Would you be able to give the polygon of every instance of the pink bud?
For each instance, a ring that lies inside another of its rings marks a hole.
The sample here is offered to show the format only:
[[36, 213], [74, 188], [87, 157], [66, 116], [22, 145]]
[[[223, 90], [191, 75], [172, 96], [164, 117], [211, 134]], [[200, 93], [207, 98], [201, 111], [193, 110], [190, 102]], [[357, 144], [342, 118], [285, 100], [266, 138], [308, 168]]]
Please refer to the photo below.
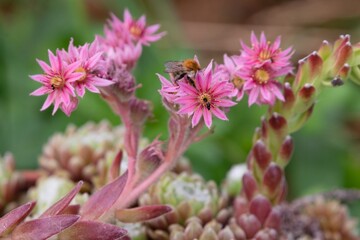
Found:
[[248, 200], [251, 200], [257, 191], [257, 184], [255, 179], [250, 172], [248, 172], [244, 174], [242, 180], [243, 185], [243, 189]]
[[267, 148], [265, 144], [262, 140], [258, 140], [255, 144], [253, 148], [252, 153], [259, 167], [263, 170], [267, 167], [270, 162], [272, 158], [272, 157], [271, 153], [267, 150]]
[[263, 180], [263, 184], [265, 187], [267, 191], [267, 192], [271, 198], [276, 194], [280, 186], [280, 183], [283, 177], [283, 172], [281, 168], [277, 165], [273, 163], [267, 168], [267, 169], [264, 174]]
[[308, 100], [313, 99], [314, 95], [316, 90], [314, 86], [310, 84], [305, 84], [301, 89], [299, 92], [299, 97], [304, 101], [310, 101]]
[[249, 210], [251, 214], [255, 215], [262, 225], [263, 225], [270, 212], [272, 207], [270, 202], [268, 199], [261, 195], [258, 195], [251, 200]]
[[345, 79], [348, 77], [348, 74], [351, 68], [350, 67], [348, 64], [344, 64], [340, 70], [339, 74], [340, 78]]
[[290, 159], [292, 155], [294, 146], [293, 141], [290, 135], [288, 135], [283, 142], [280, 148], [280, 149], [277, 161], [282, 167], [286, 166]]
[[340, 70], [349, 59], [352, 53], [352, 46], [350, 42], [347, 42], [344, 46], [339, 49], [338, 54], [335, 55], [335, 64], [333, 69], [333, 74], [336, 75], [337, 75]]
[[273, 113], [269, 120], [269, 123], [272, 129], [276, 131], [281, 131], [286, 127], [287, 123], [286, 119], [282, 116], [275, 112], [276, 113]]
[[309, 58], [308, 58], [310, 70], [310, 78], [313, 79], [319, 74], [320, 74], [322, 69], [323, 63], [322, 59], [321, 58], [317, 53], [318, 52], [312, 52], [314, 53], [310, 54]]
[[275, 200], [275, 204], [278, 204], [282, 202], [286, 199], [288, 187], [287, 188], [287, 183], [285, 178], [283, 177], [280, 184], [279, 190], [280, 190]]
[[268, 124], [265, 118], [266, 117], [262, 117], [261, 120], [261, 134], [263, 139], [266, 139], [268, 136]]
[[139, 156], [138, 160], [136, 163], [136, 173], [138, 176], [138, 180], [143, 179], [149, 176], [160, 164], [164, 159], [164, 156], [162, 150], [162, 142], [156, 139], [144, 149], [142, 151]]
[[235, 216], [239, 216], [248, 212], [248, 206], [249, 208], [248, 202], [244, 197], [240, 196], [239, 196], [237, 197], [236, 197], [233, 204], [235, 212], [234, 214]]
[[134, 124], [136, 126], [142, 127], [143, 124], [152, 113], [152, 107], [150, 101], [140, 100], [136, 98], [133, 98], [129, 100], [130, 113], [130, 117], [133, 125]]
[[249, 239], [253, 238], [256, 233], [261, 229], [261, 224], [260, 222], [255, 215], [249, 214], [242, 214], [237, 220], [240, 227], [245, 231], [247, 239]]
[[274, 207], [271, 211], [266, 220], [264, 226], [268, 228], [272, 228], [277, 230], [278, 231], [280, 230], [281, 224], [281, 212], [278, 208]]
[[285, 110], [290, 110], [294, 104], [295, 102], [295, 96], [290, 84], [286, 82], [284, 85], [284, 94], [285, 102], [284, 100], [283, 104]]

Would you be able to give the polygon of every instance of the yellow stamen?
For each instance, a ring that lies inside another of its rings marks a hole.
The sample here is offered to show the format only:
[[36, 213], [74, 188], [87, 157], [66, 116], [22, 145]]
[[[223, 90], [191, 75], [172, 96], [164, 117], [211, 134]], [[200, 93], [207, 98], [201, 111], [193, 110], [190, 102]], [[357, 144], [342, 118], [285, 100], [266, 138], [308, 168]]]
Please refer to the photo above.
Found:
[[138, 26], [135, 24], [130, 27], [130, 32], [133, 36], [140, 37], [142, 33], [142, 29]]
[[255, 71], [254, 77], [257, 82], [261, 84], [264, 84], [268, 82], [270, 77], [270, 76], [269, 72], [263, 69], [259, 69]]
[[59, 76], [54, 76], [56, 77], [51, 78], [50, 82], [53, 89], [57, 88], [61, 88], [63, 87], [65, 82], [63, 78]]
[[244, 80], [242, 78], [238, 77], [234, 77], [232, 80], [232, 82], [237, 89], [238, 87], [238, 89], [243, 86], [244, 82]]
[[87, 76], [86, 71], [83, 67], [80, 67], [76, 69], [75, 72], [78, 72], [83, 73], [83, 76], [76, 81], [80, 82], [85, 80]]
[[212, 100], [210, 95], [206, 93], [204, 93], [200, 95], [199, 98], [199, 102], [205, 107], [209, 110], [210, 110], [211, 104], [211, 100]]
[[259, 60], [264, 61], [269, 60], [267, 59], [271, 59], [271, 52], [268, 50], [262, 50], [259, 55]]

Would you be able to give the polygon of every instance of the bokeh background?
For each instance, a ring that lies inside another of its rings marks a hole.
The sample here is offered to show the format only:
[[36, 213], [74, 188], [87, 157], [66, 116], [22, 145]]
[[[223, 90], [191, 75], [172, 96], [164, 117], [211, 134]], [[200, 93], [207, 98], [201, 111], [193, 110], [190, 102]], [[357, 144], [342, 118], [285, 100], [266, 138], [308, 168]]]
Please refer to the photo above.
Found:
[[[19, 168], [35, 168], [43, 145], [52, 134], [63, 131], [70, 122], [78, 126], [90, 121], [98, 122], [106, 118], [114, 125], [119, 124], [119, 120], [110, 109], [100, 96], [88, 93], [69, 119], [60, 111], [51, 117], [51, 109], [43, 112], [38, 111], [46, 97], [30, 97], [29, 93], [39, 87], [38, 83], [30, 80], [28, 75], [40, 73], [42, 69], [36, 64], [35, 58], [47, 60], [47, 49], [66, 48], [71, 37], [79, 44], [92, 41], [95, 34], [102, 34], [103, 26], [111, 11], [121, 18], [124, 8], [128, 8], [136, 18], [145, 13], [150, 24], [160, 23], [167, 34], [162, 40], [145, 49], [136, 69], [135, 76], [143, 86], [138, 92], [138, 96], [154, 101], [154, 116], [148, 123], [145, 130], [145, 136], [151, 139], [160, 134], [164, 140], [167, 135], [166, 126], [168, 116], [161, 104], [161, 100], [157, 90], [161, 86], [154, 73], [163, 73], [163, 62], [170, 60], [178, 60], [191, 57], [196, 53], [204, 66], [211, 58], [221, 63], [223, 54], [239, 54], [239, 38], [249, 43], [250, 31], [254, 30], [258, 35], [263, 30], [271, 41], [278, 35], [282, 35], [283, 47], [293, 46], [296, 50], [294, 62], [317, 49], [324, 39], [332, 42], [341, 34], [351, 34], [353, 43], [360, 42], [360, 0], [226, 0], [222, 1], [214, 0], [102, 0], [0, 0], [0, 154], [10, 151], [14, 154]], [[340, 188], [360, 188], [360, 87], [347, 81], [343, 87], [325, 91], [317, 103], [313, 116], [302, 130], [294, 134], [295, 152], [287, 171], [289, 186], [289, 199], [310, 193]], [[245, 99], [229, 112], [230, 122], [215, 121], [215, 133], [201, 142], [193, 145], [186, 154], [192, 162], [195, 169], [208, 179], [214, 179], [219, 183], [232, 164], [244, 162], [251, 145], [252, 134], [266, 108], [256, 106], [249, 109]], [[360, 216], [359, 207], [352, 206], [355, 215]]]

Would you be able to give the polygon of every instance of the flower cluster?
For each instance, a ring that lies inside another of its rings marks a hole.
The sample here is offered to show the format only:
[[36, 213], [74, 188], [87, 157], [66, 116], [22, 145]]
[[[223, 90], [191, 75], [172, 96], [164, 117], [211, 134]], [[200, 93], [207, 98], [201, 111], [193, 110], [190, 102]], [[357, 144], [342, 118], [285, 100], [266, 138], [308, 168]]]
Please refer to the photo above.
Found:
[[[236, 103], [230, 100], [229, 96], [231, 96], [233, 92], [233, 85], [226, 81], [222, 81], [212, 70], [212, 63], [211, 61], [204, 70], [197, 71], [194, 77], [190, 77], [190, 75], [185, 72], [183, 78], [178, 80], [173, 77], [172, 76], [170, 81], [160, 75], [158, 75], [162, 84], [162, 88], [159, 93], [165, 98], [165, 100], [172, 104], [178, 104], [179, 106], [177, 113], [185, 115], [192, 116], [192, 125], [193, 127], [199, 124], [200, 120], [203, 119], [207, 127], [210, 128], [212, 124], [212, 115], [213, 115], [222, 120], [228, 120], [222, 108], [227, 108], [235, 105]], [[187, 60], [180, 64], [186, 65], [186, 61], [192, 61], [198, 63], [196, 56], [193, 60]]]
[[281, 40], [278, 36], [272, 45], [266, 38], [264, 33], [261, 33], [260, 39], [259, 41], [252, 31], [251, 38], [251, 47], [249, 47], [242, 42], [241, 41], [242, 50], [240, 55], [236, 55], [229, 57], [224, 54], [224, 64], [220, 64], [218, 67], [219, 73], [224, 79], [228, 79], [234, 84], [236, 97], [238, 101], [242, 99], [245, 91], [249, 96], [249, 106], [255, 103], [258, 104], [266, 104], [273, 105], [277, 99], [284, 101], [284, 97], [281, 91], [282, 89], [281, 84], [278, 80], [279, 77], [284, 76], [292, 71], [290, 60], [292, 53], [292, 48], [290, 47], [285, 50], [281, 50], [280, 45]]
[[105, 29], [105, 37], [97, 36], [93, 42], [76, 47], [71, 39], [68, 50], [62, 49], [57, 49], [55, 53], [48, 51], [50, 65], [41, 60], [37, 60], [44, 73], [30, 76], [33, 80], [40, 82], [42, 86], [30, 94], [34, 96], [49, 94], [40, 111], [46, 110], [51, 104], [54, 104], [53, 115], [60, 108], [68, 117], [75, 110], [78, 104], [78, 97], [83, 97], [85, 93], [85, 89], [95, 93], [100, 93], [100, 88], [112, 85], [117, 82], [113, 80], [120, 74], [122, 76], [127, 74], [126, 70], [131, 70], [135, 65], [141, 54], [142, 50], [142, 45], [149, 45], [149, 43], [159, 40], [165, 33], [155, 33], [160, 27], [158, 24], [147, 27], [145, 16], [141, 16], [139, 20], [134, 20], [128, 10], [125, 10], [124, 17], [124, 21], [119, 20], [114, 14]]
[[205, 69], [201, 69], [197, 58], [185, 60], [181, 62], [170, 62], [165, 64], [166, 72], [170, 73], [170, 81], [158, 74], [158, 76], [162, 84], [160, 92], [166, 102], [172, 105], [176, 104], [179, 109], [176, 109], [178, 114], [184, 114], [192, 117], [192, 127], [197, 126], [202, 117], [208, 129], [212, 124], [212, 115], [222, 120], [228, 120], [223, 110], [236, 104], [230, 99], [236, 96], [236, 101], [240, 101], [246, 92], [249, 96], [249, 105], [256, 104], [263, 104], [274, 105], [276, 100], [285, 101], [282, 91], [282, 84], [277, 80], [281, 77], [292, 72], [291, 64], [289, 60], [292, 54], [292, 48], [290, 47], [283, 51], [280, 49], [280, 37], [277, 38], [273, 44], [267, 41], [263, 32], [259, 41], [253, 32], [251, 38], [252, 48], [248, 47], [242, 41], [241, 44], [243, 49], [240, 55], [229, 56], [224, 54], [224, 64], [217, 64], [212, 71], [212, 61]]

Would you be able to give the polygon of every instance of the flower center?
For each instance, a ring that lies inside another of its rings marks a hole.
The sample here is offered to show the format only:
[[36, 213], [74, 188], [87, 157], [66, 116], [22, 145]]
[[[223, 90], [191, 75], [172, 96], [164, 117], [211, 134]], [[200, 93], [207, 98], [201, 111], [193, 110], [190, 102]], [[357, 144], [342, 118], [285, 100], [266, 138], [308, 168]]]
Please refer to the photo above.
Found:
[[261, 51], [259, 55], [259, 60], [264, 61], [271, 59], [271, 52], [267, 49], [265, 49]]
[[254, 77], [255, 81], [256, 81], [261, 84], [264, 84], [268, 82], [270, 78], [270, 76], [269, 72], [263, 69], [259, 69], [255, 71]]
[[238, 77], [234, 77], [232, 80], [232, 82], [236, 88], [240, 89], [243, 85], [244, 84], [244, 80], [242, 78]]
[[78, 72], [83, 73], [83, 76], [76, 81], [81, 82], [85, 80], [87, 76], [86, 71], [83, 67], [80, 67], [76, 69], [75, 72]]
[[208, 93], [204, 93], [200, 95], [199, 98], [199, 102], [205, 107], [209, 110], [210, 110], [211, 106], [211, 97]]
[[140, 37], [142, 35], [142, 31], [143, 32], [141, 27], [140, 27], [136, 24], [132, 24], [132, 26], [130, 28], [130, 32], [133, 36], [138, 37]]
[[50, 81], [52, 89], [55, 90], [55, 88], [62, 88], [64, 86], [65, 82], [63, 78], [59, 76], [56, 76], [52, 78], [51, 79]]

